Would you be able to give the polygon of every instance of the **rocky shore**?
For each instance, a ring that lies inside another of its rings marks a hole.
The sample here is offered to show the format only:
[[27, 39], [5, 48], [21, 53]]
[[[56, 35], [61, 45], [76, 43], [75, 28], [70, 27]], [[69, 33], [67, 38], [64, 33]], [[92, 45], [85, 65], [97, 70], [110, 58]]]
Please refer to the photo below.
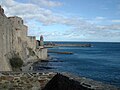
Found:
[[0, 90], [41, 90], [45, 85], [56, 73], [52, 73], [52, 72], [47, 73], [41, 72], [43, 73], [39, 72], [1, 72], [0, 75]]
[[115, 87], [115, 86], [104, 84], [100, 82], [95, 81], [90, 79], [87, 79], [83, 77], [79, 77], [66, 73], [58, 74], [55, 72], [0, 72], [0, 90], [120, 90], [120, 88]]
[[[94, 81], [94, 80], [83, 77], [79, 77], [71, 74], [69, 73], [64, 72], [60, 74], [58, 74], [55, 72], [49, 71], [53, 68], [52, 67], [48, 67], [43, 65], [44, 66], [40, 66], [41, 63], [56, 62], [58, 62], [58, 60], [51, 59], [53, 58], [49, 56], [48, 59], [49, 60], [34, 60], [27, 62], [25, 66], [21, 68], [23, 69], [22, 72], [9, 72], [1, 73], [0, 76], [0, 81], [1, 87], [0, 85], [0, 90], [120, 90], [120, 88], [118, 88], [114, 86], [102, 83], [103, 82]], [[41, 70], [35, 71], [33, 70], [34, 64], [37, 65], [38, 62], [38, 68], [36, 68]], [[12, 82], [10, 79], [8, 78], [12, 78]], [[55, 87], [51, 87], [55, 85], [57, 86]], [[59, 61], [62, 62], [64, 61]], [[17, 81], [16, 79], [17, 77]], [[23, 78], [25, 79], [22, 79]], [[11, 87], [8, 87], [9, 86]]]

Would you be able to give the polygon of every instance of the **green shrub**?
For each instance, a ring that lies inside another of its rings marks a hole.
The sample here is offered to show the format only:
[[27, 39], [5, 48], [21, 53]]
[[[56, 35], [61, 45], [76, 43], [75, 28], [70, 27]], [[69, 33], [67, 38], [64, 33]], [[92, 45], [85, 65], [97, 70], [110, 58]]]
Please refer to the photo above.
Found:
[[14, 68], [18, 68], [22, 67], [23, 63], [23, 60], [19, 57], [14, 57], [10, 59], [10, 63], [13, 69]]

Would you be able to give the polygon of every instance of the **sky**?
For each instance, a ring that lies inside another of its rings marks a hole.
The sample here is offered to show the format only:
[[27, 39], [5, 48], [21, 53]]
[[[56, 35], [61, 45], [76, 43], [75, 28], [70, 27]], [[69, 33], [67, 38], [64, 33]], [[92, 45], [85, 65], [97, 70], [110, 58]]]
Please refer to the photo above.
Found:
[[43, 35], [45, 41], [68, 41], [97, 42], [120, 42], [120, 0], [0, 0], [0, 5], [4, 8], [6, 16], [18, 16], [23, 18], [24, 22], [24, 24], [28, 26], [29, 32], [28, 30], [28, 35], [35, 36], [39, 39], [40, 35]]

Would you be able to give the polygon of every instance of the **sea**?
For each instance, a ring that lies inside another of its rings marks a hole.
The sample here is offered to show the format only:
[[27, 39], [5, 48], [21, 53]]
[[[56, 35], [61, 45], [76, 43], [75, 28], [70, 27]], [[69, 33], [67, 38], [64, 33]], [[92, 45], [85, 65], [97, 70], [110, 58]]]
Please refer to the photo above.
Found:
[[[114, 42], [54, 42], [52, 43], [65, 44], [90, 44], [93, 46], [89, 47], [60, 47], [50, 48], [48, 49], [54, 51], [69, 52], [73, 52], [73, 54], [62, 54], [52, 53], [48, 53], [51, 58], [52, 61], [53, 59], [53, 62], [46, 62], [40, 63], [36, 66], [42, 65], [44, 67], [50, 67], [47, 69], [50, 69], [54, 71], [61, 72], [67, 72], [78, 76], [82, 76], [88, 78], [98, 81], [100, 81], [104, 83], [114, 85], [120, 87], [120, 43]], [[37, 70], [39, 71], [38, 68]]]

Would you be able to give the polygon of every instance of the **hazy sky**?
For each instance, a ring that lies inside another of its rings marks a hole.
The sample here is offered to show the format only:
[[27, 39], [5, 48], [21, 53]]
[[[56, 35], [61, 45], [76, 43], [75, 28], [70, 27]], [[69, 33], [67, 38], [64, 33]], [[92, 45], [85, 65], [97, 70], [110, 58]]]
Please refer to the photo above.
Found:
[[37, 40], [41, 34], [43, 35], [45, 40], [50, 41], [76, 41], [96, 41], [107, 42], [105, 41], [114, 42], [120, 42], [120, 0], [0, 0], [0, 3], [5, 10], [5, 14], [8, 16], [19, 16], [23, 18], [26, 25], [28, 25], [29, 29], [29, 35], [37, 36]]

